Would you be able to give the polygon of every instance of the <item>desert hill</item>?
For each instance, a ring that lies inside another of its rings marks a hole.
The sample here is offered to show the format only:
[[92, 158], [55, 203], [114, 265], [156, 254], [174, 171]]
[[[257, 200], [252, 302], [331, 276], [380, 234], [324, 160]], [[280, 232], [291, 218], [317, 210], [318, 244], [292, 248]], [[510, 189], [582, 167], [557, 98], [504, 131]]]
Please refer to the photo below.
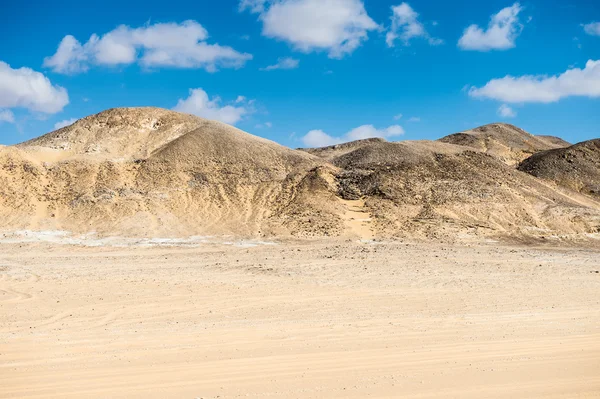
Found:
[[[376, 228], [380, 235], [407, 237], [442, 237], [473, 234], [479, 236], [493, 235], [500, 232], [513, 236], [526, 236], [540, 232], [564, 231], [572, 233], [576, 232], [595, 231], [600, 225], [600, 205], [563, 191], [552, 189], [490, 155], [472, 148], [439, 142], [425, 141], [412, 141], [392, 143], [379, 140], [357, 146], [355, 150], [332, 158], [331, 163], [342, 169], [337, 175], [339, 196], [347, 200], [366, 199], [366, 206], [374, 217]], [[586, 216], [580, 220], [575, 215]]]
[[[491, 237], [527, 238], [545, 236], [586, 238], [600, 230], [600, 203], [577, 187], [549, 185], [546, 181], [514, 168], [511, 164], [531, 152], [563, 145], [558, 141], [536, 137], [508, 125], [490, 125], [459, 136], [449, 136], [439, 141], [388, 142], [382, 139], [369, 139], [317, 149], [294, 150], [252, 135], [222, 123], [156, 108], [120, 108], [87, 117], [72, 125], [19, 145], [0, 148], [0, 209], [1, 229], [64, 230], [80, 233], [96, 232], [100, 234], [154, 237], [228, 234], [247, 237], [325, 236], [435, 238], [452, 240]], [[592, 169], [579, 167], [578, 180], [592, 182], [597, 178]], [[586, 146], [585, 153], [597, 151]]]
[[303, 151], [319, 157], [328, 161], [330, 161], [335, 158], [363, 147], [368, 146], [374, 143], [382, 142], [386, 142], [386, 140], [382, 138], [368, 138], [345, 143], [338, 144], [324, 147], [310, 148], [299, 148], [300, 151]]
[[120, 108], [110, 109], [97, 114], [83, 118], [68, 126], [18, 145], [22, 149], [30, 150], [40, 148], [60, 151], [64, 157], [70, 156], [83, 155], [93, 156], [100, 159], [108, 159], [112, 160], [146, 158], [154, 151], [171, 141], [203, 125], [209, 125], [215, 122], [202, 119], [195, 116], [157, 108], [145, 107], [143, 108]]
[[[309, 171], [325, 163], [318, 158], [304, 152], [293, 150], [218, 122], [155, 108], [131, 108], [127, 109], [113, 109], [87, 117], [67, 127], [19, 145], [0, 149], [0, 194], [3, 200], [0, 209], [4, 228], [56, 229], [80, 232], [93, 231], [106, 234], [157, 235], [223, 234], [232, 233], [249, 236], [287, 231], [297, 224], [297, 218], [287, 216], [288, 212], [299, 213], [296, 203], [313, 203], [301, 212], [307, 219], [327, 205], [322, 201], [312, 202], [310, 192], [305, 190], [312, 178]], [[311, 234], [311, 225], [298, 234]], [[329, 215], [323, 214], [318, 219], [327, 220]]]
[[486, 125], [473, 129], [443, 137], [438, 141], [459, 145], [471, 147], [490, 154], [500, 159], [510, 165], [515, 165], [532, 155], [541, 151], [568, 146], [570, 144], [561, 139], [550, 136], [535, 136], [513, 125], [501, 123], [495, 123]]
[[566, 187], [579, 192], [600, 198], [600, 139], [583, 142], [566, 148], [556, 149], [538, 153], [527, 159], [520, 164], [518, 169], [539, 178], [552, 181], [561, 186]]
[[549, 143], [557, 148], [563, 148], [571, 146], [572, 144], [559, 137], [547, 135], [537, 135], [536, 137], [540, 138]]
[[247, 182], [282, 180], [291, 172], [297, 169], [305, 170], [322, 163], [319, 159], [306, 153], [290, 149], [268, 140], [254, 136], [221, 122], [205, 121], [201, 126], [179, 137], [157, 149], [147, 160], [149, 164], [155, 164], [174, 169], [185, 169], [197, 174], [202, 174], [206, 179], [224, 182], [233, 178], [243, 179]]

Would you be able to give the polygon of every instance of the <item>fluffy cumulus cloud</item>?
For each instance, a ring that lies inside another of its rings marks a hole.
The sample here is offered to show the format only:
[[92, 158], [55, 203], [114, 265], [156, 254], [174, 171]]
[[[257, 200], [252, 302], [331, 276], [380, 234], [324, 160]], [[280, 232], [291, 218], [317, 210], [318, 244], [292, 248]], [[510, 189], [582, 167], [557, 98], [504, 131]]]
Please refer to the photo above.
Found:
[[302, 137], [302, 141], [306, 147], [320, 147], [329, 146], [342, 143], [343, 141], [342, 139], [331, 136], [321, 130], [310, 130], [306, 135]]
[[515, 47], [515, 41], [522, 31], [523, 26], [519, 21], [519, 15], [522, 9], [518, 2], [501, 10], [496, 14], [492, 15], [486, 31], [477, 25], [470, 25], [464, 32], [458, 43], [459, 47], [464, 50], [486, 51], [495, 50], [507, 50]]
[[13, 123], [15, 122], [15, 118], [13, 112], [9, 110], [1, 110], [0, 108], [0, 123], [2, 122]]
[[404, 131], [402, 127], [398, 125], [393, 125], [383, 129], [378, 129], [371, 125], [363, 125], [351, 130], [341, 137], [332, 136], [321, 130], [314, 130], [310, 131], [301, 139], [306, 147], [321, 147], [339, 144], [345, 142], [363, 139], [379, 137], [380, 138], [390, 138], [404, 134]]
[[498, 115], [504, 118], [513, 118], [517, 116], [517, 114], [514, 110], [514, 109], [509, 106], [505, 104], [503, 104], [499, 107], [498, 111]]
[[593, 23], [585, 24], [583, 25], [584, 31], [589, 35], [596, 36], [600, 36], [600, 22], [591, 22]]
[[63, 120], [58, 122], [54, 124], [54, 130], [59, 129], [64, 127], [69, 126], [76, 122], [78, 120], [75, 118], [70, 118], [72, 119]]
[[240, 0], [240, 10], [248, 10], [254, 13], [258, 13], [263, 26], [262, 35], [287, 42], [301, 52], [321, 51], [327, 51], [330, 58], [340, 58], [352, 52], [362, 44], [368, 37], [368, 32], [380, 28], [368, 15], [361, 0]]
[[401, 3], [400, 5], [392, 7], [392, 24], [386, 35], [386, 42], [389, 47], [393, 47], [399, 38], [404, 46], [409, 45], [411, 40], [417, 38], [422, 38], [427, 40], [432, 45], [439, 45], [443, 43], [442, 39], [435, 38], [430, 36], [425, 27], [418, 19], [419, 15], [408, 3]]
[[56, 72], [70, 74], [87, 71], [89, 69], [87, 63], [90, 50], [91, 45], [87, 44], [85, 50], [79, 41], [71, 35], [66, 35], [61, 41], [55, 54], [51, 57], [46, 57], [44, 60], [44, 66], [51, 68]]
[[239, 95], [233, 105], [222, 105], [222, 100], [218, 97], [209, 98], [209, 95], [200, 87], [195, 89], [190, 89], [188, 98], [183, 99], [179, 99], [177, 104], [172, 110], [180, 112], [196, 115], [207, 119], [216, 120], [233, 125], [240, 121], [243, 117], [253, 112], [251, 105], [251, 101], [246, 101], [245, 97]]
[[207, 43], [208, 33], [198, 22], [189, 20], [182, 23], [161, 23], [135, 28], [123, 25], [101, 36], [94, 33], [84, 45], [71, 35], [65, 36], [60, 43], [55, 54], [44, 59], [44, 66], [58, 73], [73, 74], [87, 71], [90, 65], [114, 66], [131, 64], [136, 62], [147, 68], [159, 67], [202, 68], [214, 73], [218, 68], [237, 68], [243, 66], [245, 62], [252, 58], [251, 54], [241, 53], [230, 47]]
[[589, 60], [584, 69], [572, 68], [557, 76], [534, 76], [528, 75], [519, 77], [507, 76], [503, 78], [492, 80], [482, 87], [472, 87], [469, 91], [470, 96], [477, 98], [486, 98], [493, 99], [508, 103], [523, 103], [528, 102], [547, 103], [556, 102], [565, 97], [580, 96], [594, 98], [600, 97], [600, 60]]
[[17, 69], [12, 68], [6, 63], [0, 61], [0, 108], [24, 108], [34, 112], [39, 112], [49, 114], [53, 114], [61, 111], [69, 102], [68, 94], [65, 88], [52, 84], [48, 78], [41, 73], [25, 67]]
[[286, 57], [284, 58], [279, 58], [277, 63], [273, 65], [268, 66], [264, 68], [261, 68], [261, 70], [265, 71], [280, 70], [278, 69], [285, 70], [294, 69], [298, 68], [299, 64], [299, 60], [290, 57]]

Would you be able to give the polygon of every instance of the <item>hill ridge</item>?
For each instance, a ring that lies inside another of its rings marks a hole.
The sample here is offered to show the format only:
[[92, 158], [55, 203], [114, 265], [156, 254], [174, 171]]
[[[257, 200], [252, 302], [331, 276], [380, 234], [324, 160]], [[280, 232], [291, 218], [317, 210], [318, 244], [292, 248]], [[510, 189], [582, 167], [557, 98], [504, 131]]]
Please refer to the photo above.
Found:
[[543, 136], [536, 136], [526, 131], [511, 124], [503, 123], [492, 123], [443, 137], [438, 141], [472, 147], [492, 155], [502, 160], [509, 165], [515, 165], [537, 152], [560, 147], [563, 144], [558, 140], [552, 140], [543, 138]]
[[[96, 230], [99, 234], [153, 237], [159, 236], [230, 235], [249, 237], [308, 237], [368, 235], [364, 239], [393, 238], [463, 240], [504, 237], [526, 239], [554, 236], [587, 239], [600, 231], [600, 203], [589, 196], [592, 191], [546, 182], [553, 177], [538, 176], [521, 166], [559, 151], [576, 152], [574, 165], [594, 180], [597, 164], [584, 163], [592, 169], [582, 169], [583, 154], [598, 154], [600, 148], [583, 146], [556, 149], [562, 142], [551, 143], [509, 124], [491, 124], [433, 141], [426, 140], [391, 142], [375, 138], [320, 148], [294, 150], [220, 122], [152, 107], [110, 109], [82, 119], [69, 126], [16, 146], [0, 147], [0, 217], [2, 230], [21, 229], [61, 230], [85, 233]], [[368, 229], [363, 229], [352, 218], [369, 214]], [[349, 204], [360, 204], [360, 212], [349, 211]], [[581, 176], [579, 172], [564, 167], [572, 176]]]

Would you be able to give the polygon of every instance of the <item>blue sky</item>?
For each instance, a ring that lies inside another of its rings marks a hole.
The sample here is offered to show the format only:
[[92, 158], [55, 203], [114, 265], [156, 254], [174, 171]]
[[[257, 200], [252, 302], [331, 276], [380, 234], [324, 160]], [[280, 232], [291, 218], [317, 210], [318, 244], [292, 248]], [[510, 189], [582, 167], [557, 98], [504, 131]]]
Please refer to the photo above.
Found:
[[231, 123], [244, 130], [292, 147], [329, 144], [368, 136], [383, 136], [390, 140], [431, 139], [491, 122], [510, 122], [535, 134], [557, 135], [574, 142], [600, 137], [600, 3], [592, 1], [467, 1], [307, 0], [283, 0], [161, 1], [147, 0], [122, 2], [42, 1], [4, 2], [0, 16], [0, 144], [14, 144], [51, 131], [60, 124], [114, 107], [151, 106], [175, 109]]

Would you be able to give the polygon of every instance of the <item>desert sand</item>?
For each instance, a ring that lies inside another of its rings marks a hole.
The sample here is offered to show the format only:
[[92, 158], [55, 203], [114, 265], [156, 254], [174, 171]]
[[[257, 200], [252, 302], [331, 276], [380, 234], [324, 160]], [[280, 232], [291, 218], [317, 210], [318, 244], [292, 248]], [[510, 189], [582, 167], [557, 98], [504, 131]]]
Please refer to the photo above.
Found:
[[[492, 242], [456, 245], [403, 241], [385, 242], [332, 240], [282, 241], [274, 245], [223, 245], [216, 243], [195, 246], [91, 247], [38, 243], [0, 243], [0, 397], [9, 398], [366, 398], [600, 398], [600, 250], [591, 248], [510, 246]], [[360, 225], [360, 203], [351, 203], [350, 213]]]

